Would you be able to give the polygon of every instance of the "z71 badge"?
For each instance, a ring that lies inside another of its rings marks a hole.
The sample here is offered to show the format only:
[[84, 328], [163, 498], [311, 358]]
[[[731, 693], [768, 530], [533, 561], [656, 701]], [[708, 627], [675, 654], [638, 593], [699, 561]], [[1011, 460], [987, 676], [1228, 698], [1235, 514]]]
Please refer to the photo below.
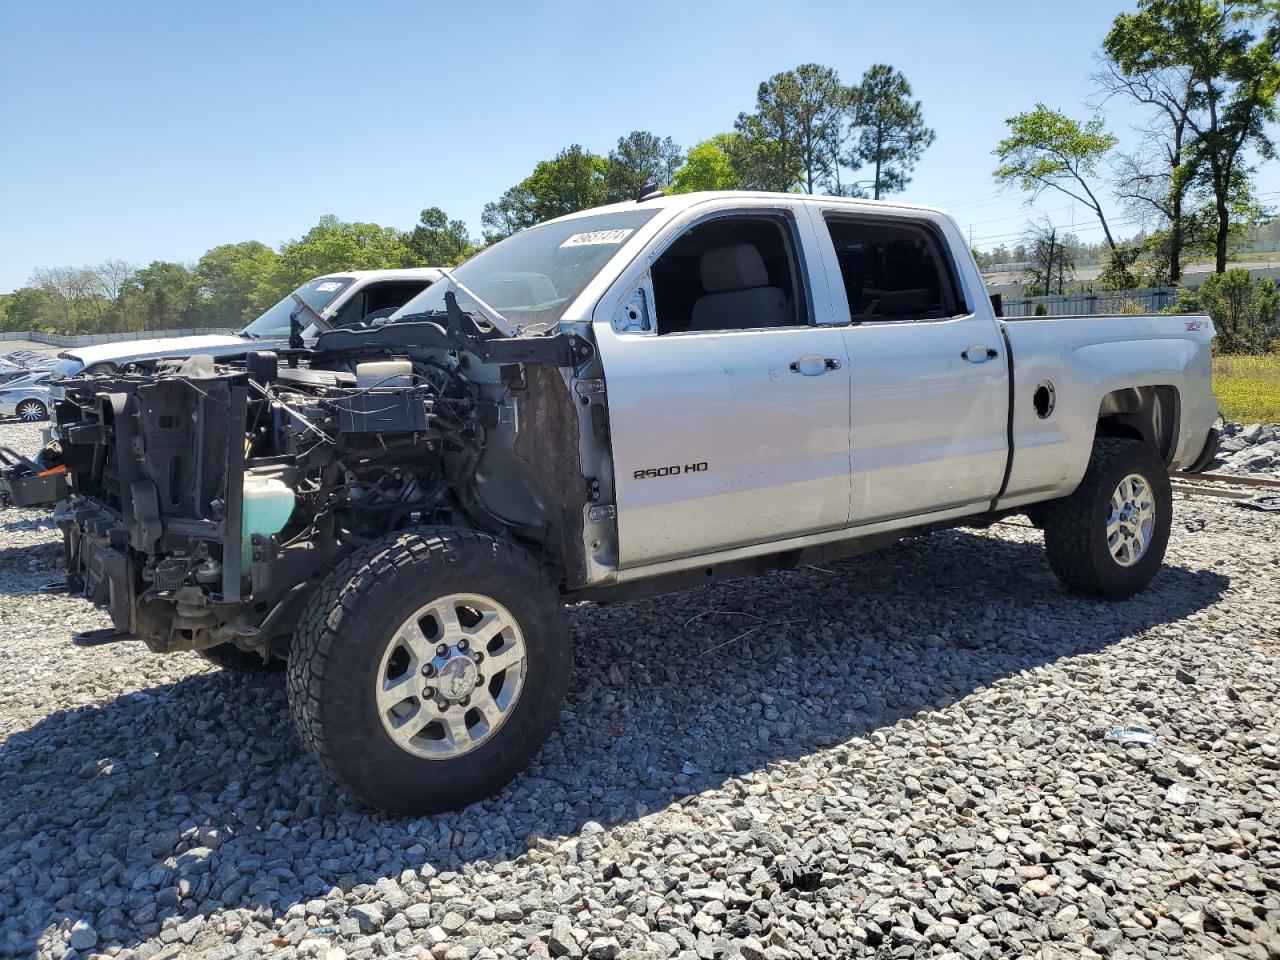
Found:
[[708, 462], [698, 462], [682, 466], [676, 465], [635, 470], [633, 474], [633, 479], [639, 480], [673, 476], [682, 474], [704, 472], [708, 469]]

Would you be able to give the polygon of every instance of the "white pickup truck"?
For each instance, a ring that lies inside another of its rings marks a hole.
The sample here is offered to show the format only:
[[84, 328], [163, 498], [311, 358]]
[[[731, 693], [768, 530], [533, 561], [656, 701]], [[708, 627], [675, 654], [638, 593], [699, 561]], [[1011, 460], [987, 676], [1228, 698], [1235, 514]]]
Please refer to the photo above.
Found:
[[139, 640], [157, 652], [195, 650], [227, 668], [287, 667], [289, 700], [302, 740], [339, 780], [368, 802], [395, 812], [423, 812], [460, 806], [501, 788], [529, 762], [556, 725], [572, 661], [563, 604], [577, 600], [612, 601], [863, 552], [909, 536], [1025, 512], [1044, 530], [1049, 563], [1068, 589], [1116, 600], [1143, 589], [1162, 563], [1172, 517], [1168, 469], [1198, 467], [1214, 454], [1217, 405], [1210, 389], [1211, 322], [1196, 315], [999, 319], [958, 229], [942, 211], [899, 204], [754, 192], [648, 198], [579, 213], [517, 233], [447, 274], [380, 327], [324, 332], [309, 348], [252, 353], [240, 367], [199, 359], [153, 376], [109, 376], [72, 381], [57, 412], [71, 492], [57, 512], [66, 540], [70, 586], [111, 609], [113, 627], [77, 637], [80, 645]]

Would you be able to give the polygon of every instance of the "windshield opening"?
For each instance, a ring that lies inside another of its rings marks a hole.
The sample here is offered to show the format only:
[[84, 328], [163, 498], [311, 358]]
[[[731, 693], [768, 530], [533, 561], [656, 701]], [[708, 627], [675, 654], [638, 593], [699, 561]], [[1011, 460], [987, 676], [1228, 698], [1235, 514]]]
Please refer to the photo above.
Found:
[[[661, 208], [612, 212], [530, 227], [484, 250], [450, 272], [459, 282], [518, 327], [533, 327], [556, 323], [574, 300], [641, 226], [653, 217]], [[444, 293], [454, 285], [441, 282], [413, 298], [392, 316], [392, 322], [410, 314], [444, 311]], [[456, 291], [461, 308], [471, 312], [464, 292]]]
[[290, 315], [296, 310], [302, 310], [299, 318], [304, 327], [314, 322], [314, 316], [300, 307], [292, 294], [299, 296], [315, 311], [320, 312], [354, 281], [348, 277], [330, 277], [310, 281], [298, 287], [291, 295], [287, 295], [247, 326], [240, 332], [257, 338], [286, 338], [290, 332]]

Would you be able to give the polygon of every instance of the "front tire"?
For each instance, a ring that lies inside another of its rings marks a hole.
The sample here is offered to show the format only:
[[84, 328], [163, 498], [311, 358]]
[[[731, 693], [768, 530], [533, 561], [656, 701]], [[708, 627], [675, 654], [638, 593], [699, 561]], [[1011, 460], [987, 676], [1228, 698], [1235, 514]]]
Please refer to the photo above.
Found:
[[1137, 439], [1097, 438], [1094, 444], [1091, 459], [1084, 477], [1073, 495], [1049, 505], [1044, 514], [1045, 545], [1051, 566], [1062, 585], [1075, 592], [1108, 600], [1124, 599], [1144, 590], [1160, 567], [1167, 547], [1172, 520], [1172, 496], [1167, 468], [1152, 448]]
[[417, 815], [459, 808], [498, 791], [529, 763], [556, 726], [567, 689], [571, 658], [561, 597], [536, 560], [506, 541], [464, 529], [398, 533], [356, 552], [340, 564], [307, 601], [291, 648], [287, 676], [290, 707], [303, 743], [345, 787], [371, 805], [393, 813]]
[[17, 418], [25, 422], [38, 422], [48, 419], [48, 411], [46, 405], [39, 400], [29, 399], [19, 403], [15, 411]]

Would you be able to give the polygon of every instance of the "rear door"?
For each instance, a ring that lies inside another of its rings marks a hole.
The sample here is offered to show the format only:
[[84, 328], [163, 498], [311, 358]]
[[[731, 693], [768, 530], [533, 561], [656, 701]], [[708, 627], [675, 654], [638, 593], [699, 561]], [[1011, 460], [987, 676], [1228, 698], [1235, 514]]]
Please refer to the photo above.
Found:
[[844, 527], [849, 517], [849, 379], [843, 331], [833, 326], [825, 284], [813, 285], [804, 265], [818, 258], [811, 222], [801, 208], [774, 203], [770, 206], [732, 208], [683, 219], [659, 238], [657, 255], [618, 316], [593, 318], [605, 373], [616, 486], [621, 567], [629, 567]]
[[822, 241], [836, 309], [847, 321], [844, 334], [850, 369], [851, 525], [862, 524], [982, 503], [996, 497], [1003, 480], [1008, 454], [1008, 364], [1001, 332], [987, 301], [967, 302], [977, 296], [964, 290], [940, 225], [927, 217], [854, 215], [838, 210], [815, 211], [815, 229]]

